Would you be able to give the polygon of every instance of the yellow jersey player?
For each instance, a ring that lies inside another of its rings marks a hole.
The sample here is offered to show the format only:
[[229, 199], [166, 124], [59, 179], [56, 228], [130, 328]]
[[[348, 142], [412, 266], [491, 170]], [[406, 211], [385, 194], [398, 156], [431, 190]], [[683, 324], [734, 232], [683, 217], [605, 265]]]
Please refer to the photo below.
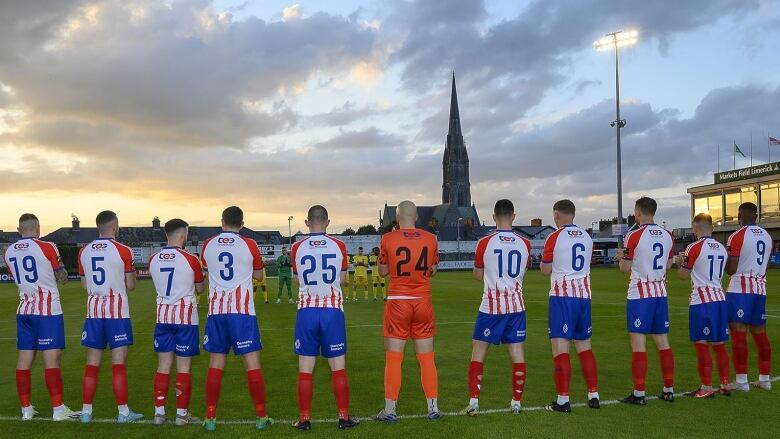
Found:
[[364, 293], [364, 299], [368, 301], [368, 270], [369, 260], [368, 256], [364, 254], [363, 247], [358, 247], [358, 253], [351, 258], [354, 266], [354, 280], [353, 299], [356, 300], [357, 292], [359, 286], [362, 286]]
[[380, 276], [378, 268], [379, 252], [379, 247], [374, 247], [370, 256], [369, 254], [369, 264], [371, 268], [374, 299], [375, 302], [377, 299], [377, 294], [378, 288], [381, 293], [384, 301], [386, 300], [385, 285], [385, 277]]
[[342, 288], [344, 295], [345, 302], [350, 300], [349, 296], [350, 292], [350, 276], [349, 267], [351, 263], [351, 256], [347, 255], [346, 258], [347, 265], [347, 269], [344, 273], [344, 280], [342, 284]]
[[259, 280], [253, 278], [253, 297], [256, 297], [258, 286], [262, 292], [265, 304], [269, 303], [268, 299], [267, 282], [267, 277], [265, 268], [263, 268], [263, 279]]

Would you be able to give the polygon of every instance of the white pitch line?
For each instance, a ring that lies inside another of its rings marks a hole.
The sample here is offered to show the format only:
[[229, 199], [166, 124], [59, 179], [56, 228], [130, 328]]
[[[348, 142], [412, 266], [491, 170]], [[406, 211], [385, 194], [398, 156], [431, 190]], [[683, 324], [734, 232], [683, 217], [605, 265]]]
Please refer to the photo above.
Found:
[[[250, 425], [255, 423], [255, 420], [227, 420], [216, 422], [221, 425]], [[502, 408], [500, 409], [488, 409], [479, 411], [479, 415], [503, 413], [511, 413], [511, 408]], [[399, 415], [397, 419], [426, 419], [428, 414], [413, 414], [411, 415]], [[547, 411], [546, 406], [522, 407], [522, 412], [532, 411]], [[335, 423], [339, 420], [335, 418], [325, 419], [312, 419], [311, 423]], [[91, 420], [92, 422], [99, 423], [116, 423], [116, 420], [112, 418], [100, 418]], [[620, 400], [602, 400], [599, 405], [605, 406], [621, 404]], [[15, 416], [0, 416], [0, 421], [20, 421], [20, 418]], [[284, 419], [275, 419], [273, 423], [282, 425], [287, 424], [291, 424], [294, 420]], [[54, 422], [51, 418], [45, 417], [32, 418], [32, 421], [45, 422]], [[448, 417], [453, 416], [464, 416], [459, 412], [442, 412], [441, 414]], [[571, 408], [580, 408], [587, 407], [587, 403], [572, 403]], [[135, 424], [153, 424], [153, 419], [146, 419], [135, 422]], [[361, 421], [371, 421], [374, 417], [354, 417], [354, 419]], [[645, 398], [648, 401], [660, 399], [656, 396], [649, 396]], [[772, 382], [780, 381], [780, 376], [770, 378]], [[683, 392], [673, 394], [677, 397], [685, 396]]]

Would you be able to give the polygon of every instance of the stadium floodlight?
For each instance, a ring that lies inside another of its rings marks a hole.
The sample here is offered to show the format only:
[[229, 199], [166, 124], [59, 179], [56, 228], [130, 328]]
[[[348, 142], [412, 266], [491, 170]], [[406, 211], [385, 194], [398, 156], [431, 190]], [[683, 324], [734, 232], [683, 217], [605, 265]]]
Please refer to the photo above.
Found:
[[621, 139], [621, 129], [625, 127], [626, 123], [626, 119], [621, 119], [620, 114], [619, 61], [618, 54], [620, 48], [629, 46], [634, 44], [638, 41], [639, 33], [636, 29], [632, 29], [625, 31], [618, 31], [609, 33], [592, 44], [597, 51], [601, 51], [614, 50], [615, 60], [616, 119], [610, 123], [610, 126], [616, 129], [617, 172], [617, 223], [619, 231], [617, 236], [619, 249], [623, 247], [623, 226], [622, 189]]
[[291, 225], [291, 221], [293, 220], [293, 216], [292, 215], [288, 217], [288, 242], [291, 247], [292, 242]]

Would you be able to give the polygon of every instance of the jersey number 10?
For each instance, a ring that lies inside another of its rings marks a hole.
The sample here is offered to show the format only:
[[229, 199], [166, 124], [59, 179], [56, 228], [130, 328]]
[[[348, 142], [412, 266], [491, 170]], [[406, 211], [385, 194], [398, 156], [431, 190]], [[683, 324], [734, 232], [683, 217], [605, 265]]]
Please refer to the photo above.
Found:
[[[517, 278], [520, 274], [522, 270], [522, 254], [517, 250], [510, 250], [507, 254], [507, 267], [506, 272], [509, 278]], [[502, 249], [494, 249], [494, 254], [497, 254], [498, 266], [498, 278], [504, 278], [504, 253]]]

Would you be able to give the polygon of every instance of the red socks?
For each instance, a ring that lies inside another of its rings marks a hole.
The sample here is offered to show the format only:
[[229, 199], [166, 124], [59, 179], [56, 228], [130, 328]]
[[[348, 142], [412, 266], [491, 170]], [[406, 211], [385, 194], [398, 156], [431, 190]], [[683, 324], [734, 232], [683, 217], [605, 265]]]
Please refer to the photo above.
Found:
[[126, 367], [124, 364], [112, 364], [112, 385], [115, 398], [117, 405], [126, 405], [128, 400], [128, 385]]
[[216, 368], [209, 368], [207, 373], [206, 382], [206, 419], [212, 419], [216, 417], [217, 407], [220, 392], [223, 370]]
[[300, 421], [303, 422], [310, 420], [311, 410], [311, 404], [313, 393], [313, 377], [312, 373], [301, 373], [298, 374], [297, 389], [298, 393], [299, 417]]
[[702, 385], [707, 386], [712, 386], [712, 358], [707, 343], [694, 343], [697, 355], [698, 371]]
[[730, 381], [730, 362], [726, 348], [725, 344], [718, 344], [712, 346], [715, 353], [716, 359], [717, 364], [720, 377], [720, 383], [723, 385], [728, 385]]
[[598, 376], [596, 362], [595, 358], [591, 349], [579, 353], [580, 364], [585, 381], [589, 392], [598, 392]]
[[176, 373], [175, 382], [176, 404], [177, 409], [188, 409], [190, 400], [192, 387], [191, 382], [191, 373]]
[[634, 386], [634, 390], [641, 391], [645, 391], [645, 380], [648, 367], [647, 352], [632, 352], [632, 374]]
[[97, 387], [99, 366], [91, 365], [87, 364], [85, 368], [82, 384], [82, 398], [84, 404], [92, 404]]
[[46, 368], [44, 371], [45, 382], [50, 396], [52, 407], [58, 407], [63, 404], [62, 394], [63, 396], [63, 381], [60, 368]]
[[748, 358], [747, 333], [744, 331], [739, 331], [732, 329], [730, 334], [732, 342], [732, 355], [736, 374], [747, 374], [748, 368]]
[[483, 375], [484, 366], [482, 362], [475, 361], [471, 361], [468, 372], [468, 383], [470, 398], [479, 398], [480, 394], [481, 386]]
[[526, 377], [526, 363], [513, 363], [512, 368], [512, 400], [517, 401], [522, 401], [523, 394]]
[[556, 389], [559, 396], [569, 396], [569, 388], [571, 376], [571, 367], [569, 353], [563, 353], [554, 357], [554, 377]]
[[260, 368], [247, 371], [247, 382], [250, 394], [255, 406], [257, 416], [263, 418], [267, 417], [265, 402], [265, 392], [264, 377]]
[[332, 381], [333, 391], [335, 396], [339, 419], [349, 419], [348, 406], [349, 408], [349, 386], [345, 368], [332, 372]]
[[767, 376], [770, 375], [771, 369], [771, 345], [766, 332], [754, 333], [752, 335], [758, 350], [758, 364], [759, 374]]
[[674, 383], [674, 357], [672, 349], [668, 347], [668, 349], [659, 350], [659, 354], [664, 387], [668, 388], [672, 388]]
[[26, 407], [30, 406], [31, 380], [31, 374], [29, 369], [16, 369], [16, 381], [17, 391], [21, 406]]
[[169, 390], [169, 381], [170, 375], [158, 372], [156, 372], [154, 378], [153, 383], [154, 405], [156, 407], [164, 407], [166, 402], [167, 395]]

